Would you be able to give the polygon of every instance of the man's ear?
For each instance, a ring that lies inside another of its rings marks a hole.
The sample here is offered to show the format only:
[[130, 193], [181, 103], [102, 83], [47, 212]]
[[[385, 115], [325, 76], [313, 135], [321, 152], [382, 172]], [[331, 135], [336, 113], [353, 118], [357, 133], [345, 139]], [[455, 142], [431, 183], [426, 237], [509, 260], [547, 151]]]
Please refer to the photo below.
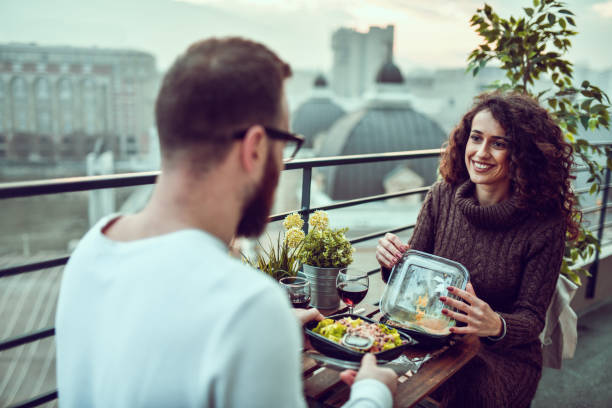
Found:
[[250, 173], [254, 171], [265, 162], [266, 156], [266, 136], [265, 131], [261, 125], [254, 125], [249, 128], [242, 142], [240, 150], [240, 158], [242, 166], [246, 172]]

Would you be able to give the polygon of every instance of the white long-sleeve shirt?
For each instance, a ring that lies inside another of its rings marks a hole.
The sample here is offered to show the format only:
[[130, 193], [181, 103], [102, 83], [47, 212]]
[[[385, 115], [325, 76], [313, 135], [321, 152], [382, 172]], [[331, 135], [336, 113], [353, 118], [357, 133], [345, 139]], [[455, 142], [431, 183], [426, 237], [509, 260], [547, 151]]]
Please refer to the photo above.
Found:
[[[56, 319], [57, 375], [60, 406], [66, 407], [303, 407], [300, 354], [302, 335], [285, 293], [272, 279], [228, 256], [226, 247], [220, 240], [203, 231], [192, 229], [130, 242], [114, 242], [100, 232], [110, 217], [99, 222], [80, 242], [64, 271]], [[375, 380], [365, 380], [354, 384], [348, 406], [391, 407], [391, 395], [387, 387]]]

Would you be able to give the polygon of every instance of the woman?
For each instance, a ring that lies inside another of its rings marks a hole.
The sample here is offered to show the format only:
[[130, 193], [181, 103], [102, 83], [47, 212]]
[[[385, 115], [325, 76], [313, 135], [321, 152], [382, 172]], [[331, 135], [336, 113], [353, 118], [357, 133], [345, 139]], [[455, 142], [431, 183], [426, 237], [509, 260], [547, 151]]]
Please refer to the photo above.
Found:
[[466, 325], [450, 328], [454, 334], [477, 334], [483, 342], [478, 355], [443, 386], [436, 395], [446, 407], [527, 407], [533, 398], [541, 375], [542, 360], [541, 345], [538, 337], [544, 326], [546, 311], [554, 291], [564, 252], [566, 234], [573, 240], [578, 234], [577, 212], [574, 207], [575, 199], [570, 186], [570, 169], [573, 164], [571, 146], [564, 141], [562, 133], [545, 109], [529, 96], [513, 93], [482, 94], [452, 133], [441, 161], [440, 172], [443, 180], [433, 185], [424, 202], [410, 244], [405, 246], [394, 234], [388, 234], [379, 241], [376, 256], [384, 272], [392, 267], [408, 247], [454, 260], [463, 264], [470, 271], [470, 280], [465, 291], [452, 286], [448, 291], [466, 302], [444, 297], [440, 299], [450, 308], [442, 310], [444, 314]]

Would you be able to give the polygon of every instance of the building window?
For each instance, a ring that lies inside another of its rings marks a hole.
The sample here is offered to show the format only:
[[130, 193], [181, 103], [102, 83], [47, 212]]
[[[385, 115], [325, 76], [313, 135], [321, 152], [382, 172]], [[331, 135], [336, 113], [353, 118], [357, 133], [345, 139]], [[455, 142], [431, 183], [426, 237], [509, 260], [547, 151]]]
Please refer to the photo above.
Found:
[[5, 124], [4, 126], [5, 120], [5, 104], [6, 106], [5, 100], [5, 96], [4, 83], [0, 78], [0, 132], [4, 132]]
[[66, 135], [73, 132], [73, 98], [72, 85], [68, 79], [64, 78], [59, 81], [58, 87], [60, 114], [60, 130], [62, 134]]
[[83, 106], [83, 110], [85, 133], [88, 135], [93, 135], [97, 132], [96, 113], [97, 109], [96, 96], [96, 88], [94, 82], [90, 79], [85, 79], [82, 84]]
[[28, 129], [28, 101], [27, 82], [21, 77], [16, 77], [12, 83], [11, 90], [13, 102], [13, 122], [15, 131], [22, 132], [26, 132]]
[[49, 81], [45, 78], [39, 78], [35, 84], [36, 106], [36, 115], [37, 129], [39, 134], [52, 134], [51, 102], [51, 95]]

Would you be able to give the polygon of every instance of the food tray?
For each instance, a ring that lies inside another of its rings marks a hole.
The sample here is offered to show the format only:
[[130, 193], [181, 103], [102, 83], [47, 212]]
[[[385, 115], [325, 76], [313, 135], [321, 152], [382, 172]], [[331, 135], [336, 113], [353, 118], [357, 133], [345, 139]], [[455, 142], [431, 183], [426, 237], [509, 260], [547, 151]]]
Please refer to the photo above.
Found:
[[390, 322], [387, 315], [383, 315], [380, 319], [380, 322], [390, 327], [397, 329], [401, 333], [405, 334], [415, 340], [415, 346], [426, 348], [433, 348], [445, 345], [451, 337], [451, 333], [447, 334], [434, 334], [413, 328], [406, 327], [397, 325]]
[[449, 329], [457, 323], [453, 320], [442, 314], [442, 310], [449, 307], [439, 300], [440, 296], [457, 298], [448, 292], [447, 287], [452, 285], [464, 290], [470, 277], [466, 268], [458, 262], [422, 252], [409, 249], [391, 271], [388, 283], [383, 293], [380, 303], [380, 309], [383, 315], [381, 322], [391, 320], [400, 324], [385, 323], [393, 327], [417, 340], [422, 345], [433, 346], [443, 344], [451, 335]]
[[[317, 325], [318, 321], [311, 321], [305, 325], [304, 330], [309, 339], [311, 344], [316, 350], [325, 355], [339, 359], [353, 361], [360, 361], [363, 357], [364, 353], [352, 349], [328, 339], [321, 335], [312, 331]], [[379, 352], [374, 354], [380, 364], [393, 360], [402, 354], [405, 349], [410, 346], [416, 344], [416, 341], [406, 334], [398, 330], [400, 337], [405, 343], [392, 349]], [[326, 317], [335, 320], [339, 320], [346, 317], [350, 317], [354, 319], [359, 318], [368, 323], [372, 323], [377, 324], [378, 322], [372, 319], [362, 316], [354, 314], [345, 313]]]

